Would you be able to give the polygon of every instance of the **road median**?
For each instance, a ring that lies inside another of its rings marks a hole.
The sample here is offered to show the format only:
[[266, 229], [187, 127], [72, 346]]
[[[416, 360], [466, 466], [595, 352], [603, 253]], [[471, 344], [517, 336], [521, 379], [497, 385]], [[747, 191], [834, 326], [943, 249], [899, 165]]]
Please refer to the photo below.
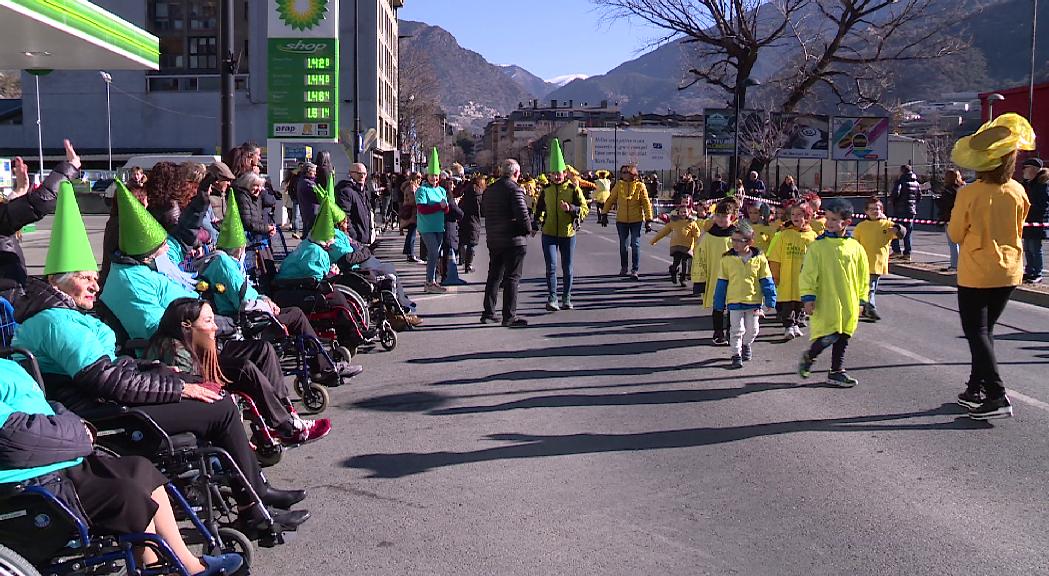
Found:
[[[949, 286], [956, 286], [956, 272], [942, 272], [943, 264], [912, 262], [903, 263], [890, 261], [890, 273], [897, 275], [925, 281], [935, 284]], [[1022, 284], [1013, 293], [1010, 299], [1042, 307], [1049, 308], [1049, 286], [1042, 284]]]

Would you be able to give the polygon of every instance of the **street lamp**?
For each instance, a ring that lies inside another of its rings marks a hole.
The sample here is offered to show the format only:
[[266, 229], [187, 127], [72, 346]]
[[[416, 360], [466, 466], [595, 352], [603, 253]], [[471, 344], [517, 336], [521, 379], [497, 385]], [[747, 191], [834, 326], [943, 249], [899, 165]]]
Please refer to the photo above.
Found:
[[1004, 101], [1005, 97], [998, 93], [992, 93], [987, 96], [988, 110], [988, 121], [993, 120], [994, 116], [993, 110], [994, 102]]
[[110, 89], [112, 80], [112, 76], [108, 73], [104, 71], [98, 71], [106, 85], [107, 107], [107, 138], [108, 160], [108, 169], [111, 173], [113, 170], [112, 140], [111, 121], [111, 110]]
[[614, 126], [614, 160], [613, 173], [617, 173], [619, 169], [618, 154], [618, 129], [622, 128], [626, 128], [630, 126], [630, 123], [624, 120], [623, 121], [617, 122]]
[[759, 86], [760, 82], [747, 77], [742, 83], [742, 89], [737, 85], [735, 96], [735, 111], [734, 122], [735, 126], [734, 145], [734, 150], [732, 166], [732, 177], [734, 180], [740, 177], [739, 172], [739, 157], [740, 149], [739, 142], [740, 138], [741, 112], [740, 106], [741, 98], [741, 91], [749, 87]]
[[1038, 10], [1038, 0], [1033, 0], [1033, 9], [1030, 58], [1029, 99], [1028, 121], [1033, 122], [1035, 82], [1036, 36]]

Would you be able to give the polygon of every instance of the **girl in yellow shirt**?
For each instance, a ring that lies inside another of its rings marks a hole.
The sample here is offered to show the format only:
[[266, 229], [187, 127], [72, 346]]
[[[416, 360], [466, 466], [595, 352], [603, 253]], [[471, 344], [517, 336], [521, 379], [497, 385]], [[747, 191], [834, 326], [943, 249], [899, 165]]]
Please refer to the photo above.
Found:
[[773, 237], [778, 229], [769, 223], [770, 209], [766, 203], [758, 201], [750, 204], [747, 210], [747, 222], [754, 231], [753, 246], [764, 254], [767, 253]]
[[791, 207], [791, 227], [782, 230], [774, 236], [769, 249], [768, 258], [777, 289], [777, 309], [784, 326], [784, 339], [789, 340], [803, 335], [799, 323], [803, 313], [799, 281], [804, 257], [808, 247], [818, 237], [809, 224], [813, 214], [811, 206], [803, 201]]

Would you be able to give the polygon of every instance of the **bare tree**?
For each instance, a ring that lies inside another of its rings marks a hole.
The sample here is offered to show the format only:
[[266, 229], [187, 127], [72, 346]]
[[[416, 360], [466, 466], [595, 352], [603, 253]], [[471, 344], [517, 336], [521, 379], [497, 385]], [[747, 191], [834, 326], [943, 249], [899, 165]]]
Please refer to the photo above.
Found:
[[438, 102], [438, 84], [428, 57], [425, 53], [414, 48], [411, 43], [407, 42], [401, 48], [398, 73], [399, 81], [398, 104], [399, 108], [398, 129], [407, 147], [417, 146], [424, 155], [433, 146], [440, 146], [444, 143], [445, 115]]
[[8, 99], [15, 98], [20, 98], [22, 94], [21, 85], [21, 70], [2, 70], [0, 73], [0, 98]]
[[780, 151], [787, 143], [791, 135], [794, 122], [792, 116], [773, 112], [770, 108], [757, 111], [751, 111], [741, 114], [740, 139], [740, 153], [745, 156], [749, 155], [752, 159], [749, 170], [760, 172], [766, 166], [776, 159]]

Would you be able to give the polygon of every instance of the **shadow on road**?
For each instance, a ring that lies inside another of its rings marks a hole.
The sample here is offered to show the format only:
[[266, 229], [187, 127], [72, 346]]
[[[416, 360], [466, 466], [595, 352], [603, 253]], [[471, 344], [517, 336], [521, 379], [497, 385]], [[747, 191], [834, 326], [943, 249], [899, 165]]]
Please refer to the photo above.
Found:
[[638, 342], [626, 342], [607, 345], [582, 345], [514, 350], [487, 351], [427, 358], [419, 358], [406, 360], [412, 364], [441, 364], [475, 360], [542, 358], [571, 357], [594, 357], [632, 355], [652, 353], [664, 350], [697, 347], [699, 342], [691, 339], [674, 339]]
[[[369, 470], [371, 478], [400, 478], [444, 467], [481, 462], [570, 455], [697, 447], [733, 442], [758, 437], [804, 432], [849, 432], [935, 430], [970, 430], [994, 428], [990, 423], [974, 421], [958, 414], [959, 408], [953, 404], [945, 404], [928, 410], [891, 414], [780, 422], [720, 428], [694, 428], [627, 434], [603, 434], [537, 435], [510, 433], [486, 435], [485, 440], [510, 442], [514, 444], [464, 452], [451, 452], [372, 454], [355, 456], [344, 461], [343, 465], [349, 468]], [[909, 423], [900, 421], [942, 415], [951, 419], [930, 423]]]

